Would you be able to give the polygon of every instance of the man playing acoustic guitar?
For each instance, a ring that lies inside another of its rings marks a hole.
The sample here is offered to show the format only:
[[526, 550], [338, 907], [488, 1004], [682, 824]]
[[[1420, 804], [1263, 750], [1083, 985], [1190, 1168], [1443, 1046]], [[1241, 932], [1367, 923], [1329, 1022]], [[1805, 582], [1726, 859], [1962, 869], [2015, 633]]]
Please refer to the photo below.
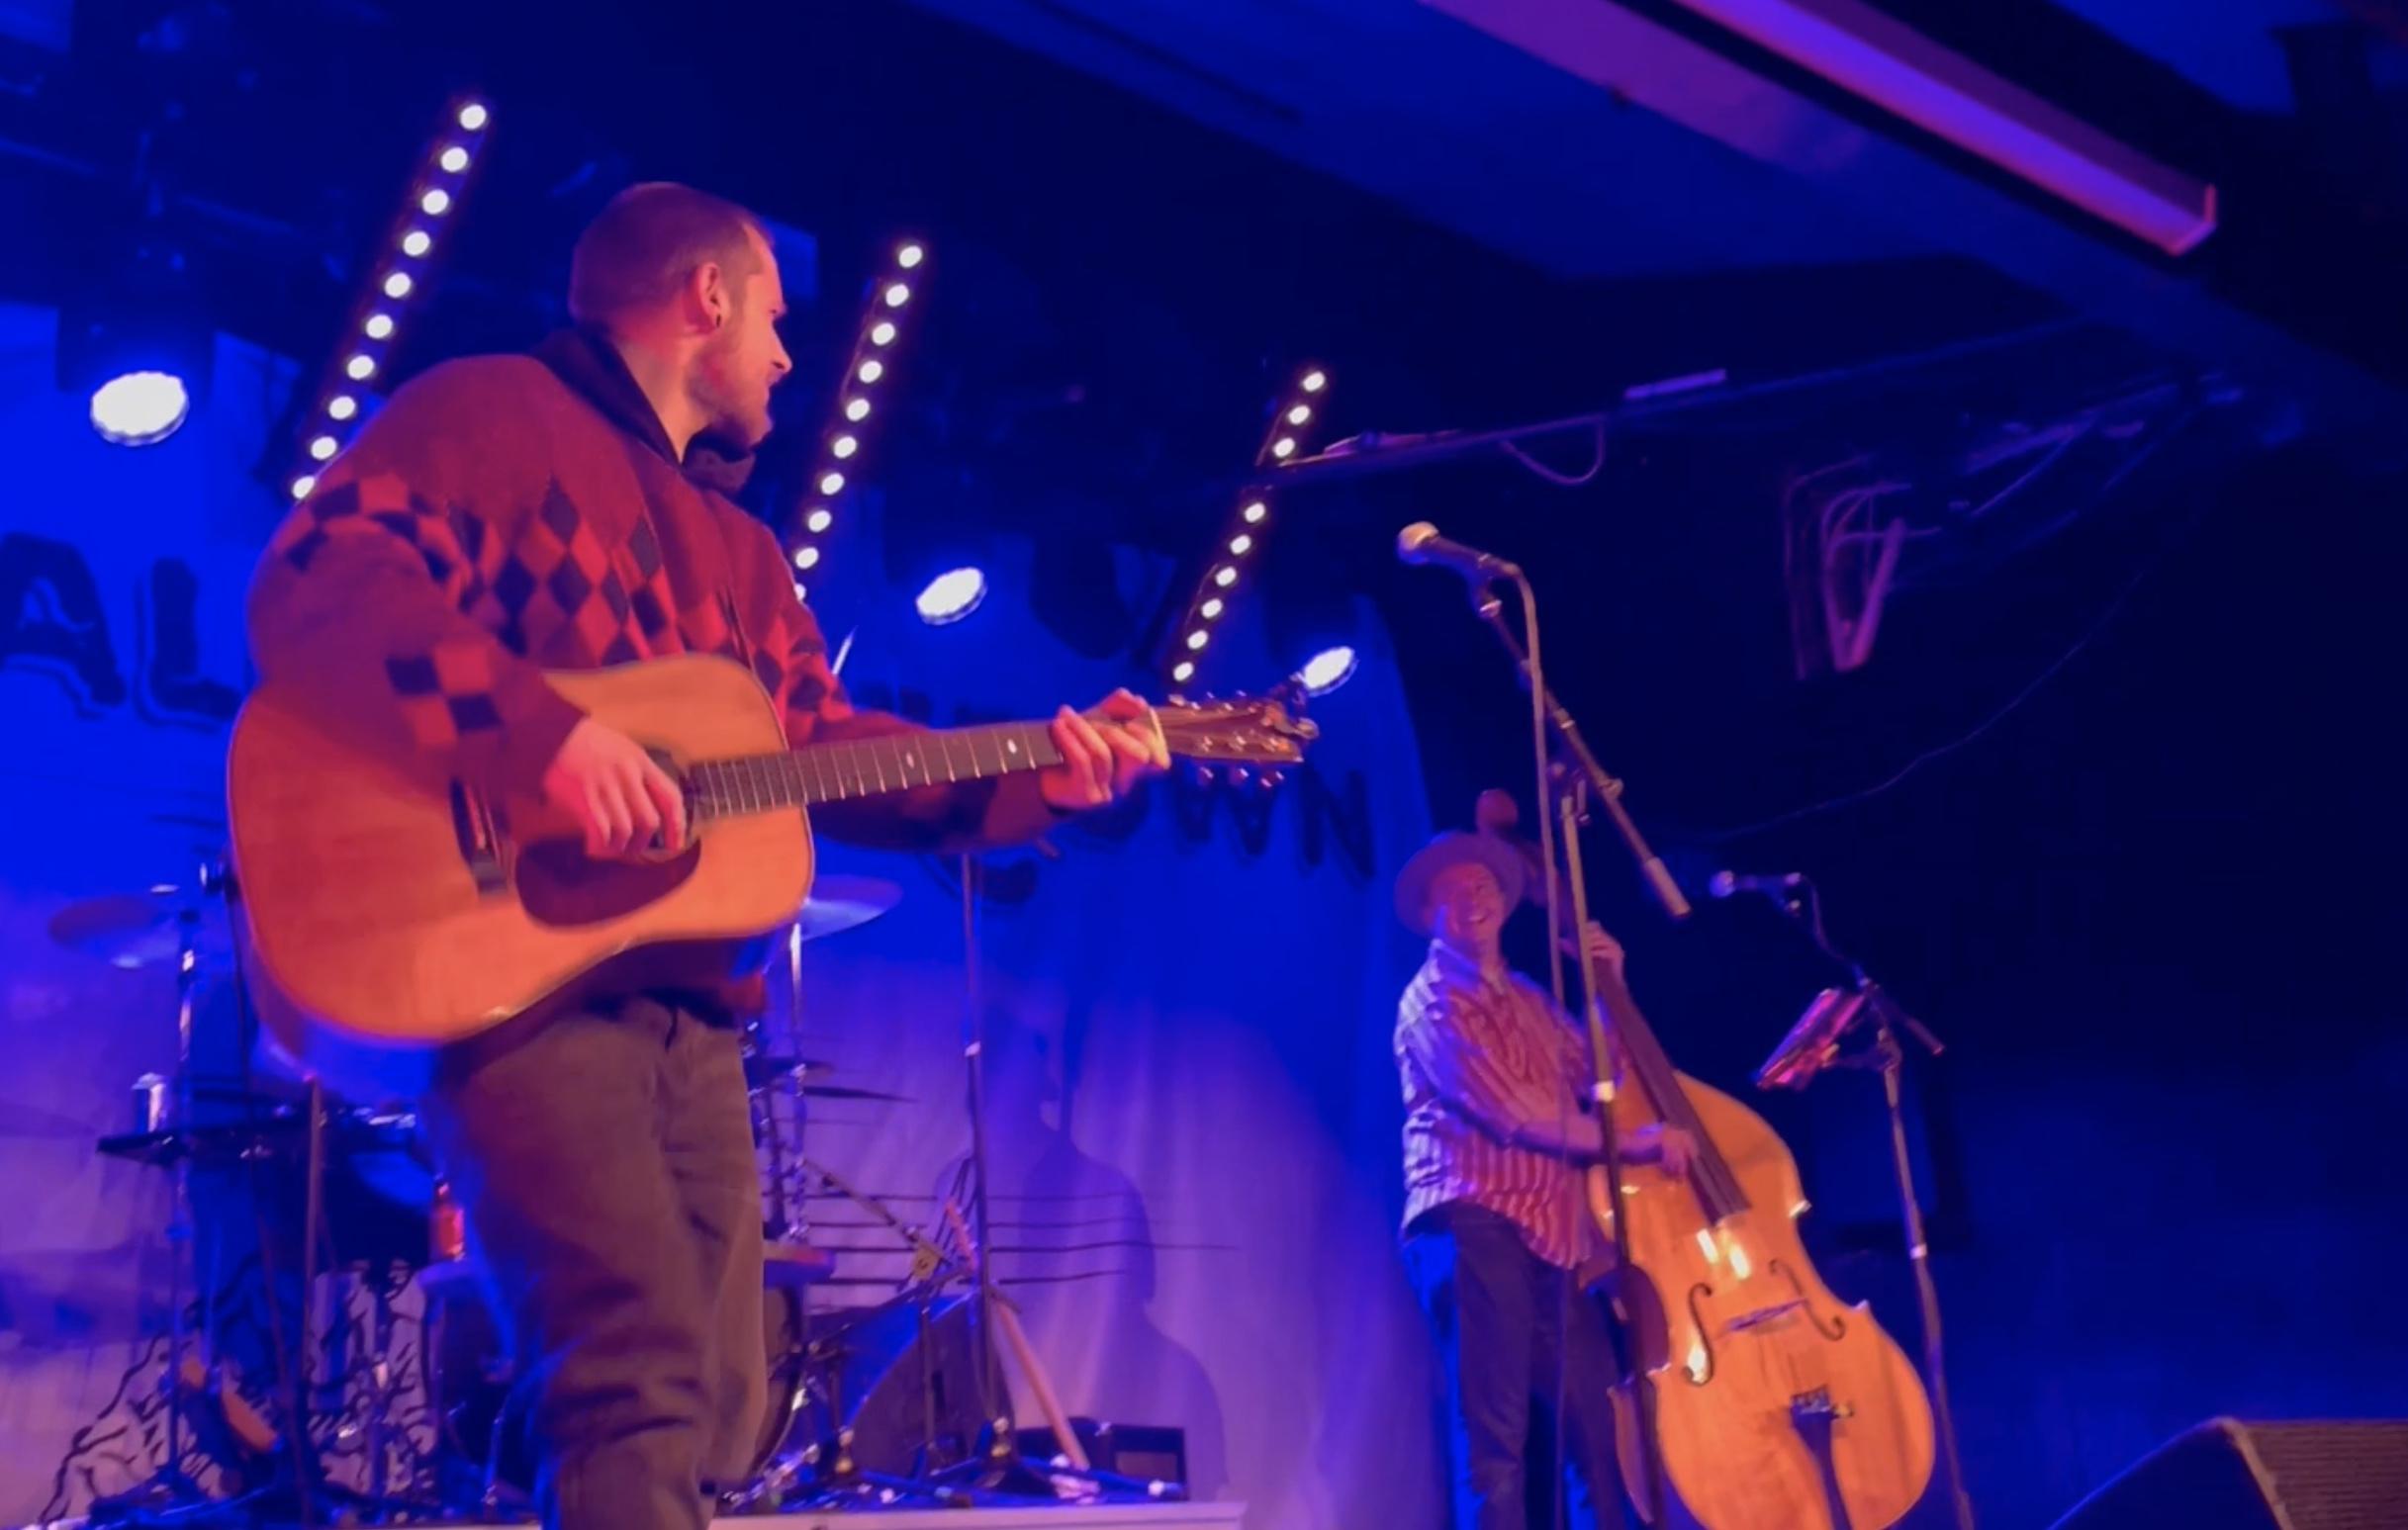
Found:
[[[721, 654], [746, 666], [776, 699], [791, 743], [889, 735], [912, 725], [849, 706], [773, 535], [728, 499], [771, 424], [770, 392], [791, 368], [775, 326], [785, 311], [778, 266], [760, 222], [729, 202], [658, 182], [621, 192], [578, 241], [568, 299], [577, 325], [528, 356], [482, 356], [439, 365], [400, 390], [275, 534], [250, 593], [250, 635], [263, 677], [305, 697], [313, 719], [366, 751], [418, 760], [491, 792], [539, 796], [583, 827], [590, 855], [683, 845], [688, 831], [680, 788], [638, 744], [572, 705], [542, 675], [685, 653]], [[761, 1000], [757, 978], [691, 990], [602, 993], [494, 1045], [467, 1044], [442, 1057], [422, 1112], [536, 1388], [532, 1413], [544, 1522], [577, 1530], [704, 1526], [706, 1483], [743, 1474], [764, 1395], [759, 1201], [736, 1019]], [[1108, 804], [1167, 763], [1145, 703], [1123, 690], [1086, 717], [1064, 707], [1050, 729], [1063, 763], [1036, 773], [822, 807], [815, 822], [839, 839], [893, 849], [969, 848], [1031, 839], [1063, 815]]]

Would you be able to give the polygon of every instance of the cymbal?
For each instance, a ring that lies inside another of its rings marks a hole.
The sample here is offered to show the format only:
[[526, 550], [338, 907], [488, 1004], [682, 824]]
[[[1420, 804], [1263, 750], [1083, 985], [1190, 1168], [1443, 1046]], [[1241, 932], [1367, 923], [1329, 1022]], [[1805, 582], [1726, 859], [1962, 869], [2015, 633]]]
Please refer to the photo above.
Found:
[[800, 1086], [801, 1094], [811, 1098], [854, 1100], [887, 1103], [911, 1103], [912, 1097], [889, 1092], [843, 1085], [806, 1083]]
[[210, 958], [224, 957], [230, 950], [225, 924], [207, 893], [163, 883], [140, 893], [104, 895], [69, 904], [50, 919], [47, 930], [54, 943], [129, 970], [178, 960], [186, 938], [180, 919], [189, 912], [195, 921], [189, 936], [197, 953]]
[[748, 1052], [745, 1058], [745, 1070], [748, 1083], [757, 1086], [776, 1078], [833, 1071], [835, 1065], [828, 1061], [786, 1054], [758, 1054]]
[[877, 878], [832, 875], [816, 878], [795, 920], [802, 941], [814, 941], [855, 929], [892, 910], [901, 900], [902, 890], [898, 884]]
[[748, 1093], [761, 1094], [787, 1080], [793, 1080], [792, 1087], [804, 1098], [866, 1101], [887, 1103], [911, 1103], [912, 1097], [860, 1087], [808, 1081], [807, 1075], [814, 1068], [826, 1065], [779, 1057], [747, 1057], [746, 1062]]

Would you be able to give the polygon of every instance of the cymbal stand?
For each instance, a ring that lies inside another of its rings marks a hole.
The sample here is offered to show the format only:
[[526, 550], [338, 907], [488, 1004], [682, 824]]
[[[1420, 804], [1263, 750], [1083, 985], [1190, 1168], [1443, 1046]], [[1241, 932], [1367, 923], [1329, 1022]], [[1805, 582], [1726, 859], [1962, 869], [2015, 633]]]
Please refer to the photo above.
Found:
[[[315, 1068], [308, 1071], [303, 1105], [306, 1111], [304, 1211], [294, 1351], [284, 1379], [286, 1418], [282, 1434], [290, 1453], [296, 1522], [305, 1530], [318, 1523], [318, 1495], [323, 1474], [311, 1436], [309, 1392], [317, 1361], [316, 1282], [324, 1220], [326, 1092]], [[246, 1113], [252, 1108], [248, 1090], [251, 1041], [258, 1026], [244, 965], [242, 941], [237, 937], [229, 943], [240, 1035]], [[221, 861], [203, 866], [202, 885], [226, 900], [229, 933], [237, 931], [240, 886], [233, 870]], [[262, 1241], [263, 1272], [268, 1282], [269, 1326], [280, 1348], [283, 1320], [276, 1298], [276, 1281]], [[189, 996], [181, 1022], [189, 1047], [191, 1021]], [[193, 958], [188, 948], [184, 958], [188, 968]]]
[[[170, 1248], [170, 1337], [166, 1368], [161, 1383], [166, 1404], [165, 1457], [157, 1482], [174, 1499], [191, 1500], [207, 1496], [182, 1471], [185, 1443], [181, 1394], [187, 1349], [193, 1337], [187, 1321], [186, 1266], [197, 1261], [191, 1195], [191, 1151], [178, 1153], [172, 1175], [172, 1208], [168, 1232]], [[178, 946], [175, 978], [177, 1009], [177, 1064], [169, 1106], [170, 1120], [155, 1124], [185, 1130], [193, 1126], [193, 1055], [199, 970], [200, 909], [189, 899], [177, 914]], [[200, 1292], [197, 1265], [193, 1285], [202, 1312], [203, 1367], [215, 1366], [214, 1346], [209, 1340], [208, 1301]], [[224, 884], [213, 866], [205, 863], [200, 869], [202, 887], [215, 892]]]
[[985, 1011], [977, 915], [981, 865], [973, 855], [965, 854], [960, 860], [965, 972], [964, 1059], [971, 1139], [968, 1161], [968, 1214], [950, 1197], [942, 1208], [962, 1254], [961, 1265], [972, 1283], [972, 1352], [980, 1410], [991, 1430], [987, 1451], [935, 1473], [934, 1481], [976, 1474], [979, 1487], [1020, 1500], [1032, 1494], [1011, 1493], [1001, 1483], [1026, 1470], [1013, 1445], [1015, 1430], [1008, 1389], [998, 1384], [994, 1338], [999, 1331], [1013, 1352], [1058, 1436], [1058, 1446], [1080, 1473], [1092, 1470], [1019, 1322], [1015, 1306], [999, 1292], [989, 1259], [989, 1168], [984, 1070]]
[[[163, 1498], [169, 1506], [207, 1503], [211, 1496], [183, 1469], [192, 1444], [184, 1415], [188, 1356], [197, 1338], [205, 1391], [217, 1364], [214, 1339], [214, 1295], [201, 1289], [192, 1190], [192, 1161], [196, 1151], [194, 1053], [201, 968], [202, 894], [224, 895], [232, 883], [223, 865], [205, 856], [195, 868], [197, 890], [176, 911], [176, 1058], [174, 1075], [163, 1096], [152, 1092], [157, 1081], [150, 1075], [141, 1080], [141, 1129], [179, 1139], [170, 1150], [169, 1270], [168, 1347], [158, 1389], [164, 1412], [164, 1457], [151, 1476], [136, 1487], [105, 1500], [113, 1511]], [[200, 1316], [197, 1334], [191, 1317]]]
[[[767, 1158], [770, 1238], [784, 1241], [798, 1236], [801, 1230], [790, 1198], [789, 1179], [804, 1150], [808, 1104], [806, 1095], [792, 1074], [783, 1075], [784, 1088], [769, 1081], [752, 1090], [756, 1130]], [[789, 985], [787, 1045], [797, 1048], [801, 1043], [802, 1008], [802, 934], [799, 922], [787, 932], [787, 962]], [[774, 1044], [764, 1025], [756, 1020], [747, 1026], [757, 1057], [769, 1055]], [[781, 1092], [787, 1097], [793, 1124], [792, 1159], [777, 1105]]]
[[[962, 914], [965, 955], [965, 1035], [966, 1095], [971, 1132], [969, 1163], [971, 1172], [969, 1248], [985, 1249], [989, 1230], [988, 1170], [983, 1055], [985, 1033], [977, 919], [980, 865], [975, 856], [966, 853], [961, 857]], [[972, 1344], [981, 1415], [992, 1420], [1009, 1411], [1008, 1398], [997, 1399], [991, 1340], [995, 1292], [980, 1260], [971, 1269], [975, 1282]]]

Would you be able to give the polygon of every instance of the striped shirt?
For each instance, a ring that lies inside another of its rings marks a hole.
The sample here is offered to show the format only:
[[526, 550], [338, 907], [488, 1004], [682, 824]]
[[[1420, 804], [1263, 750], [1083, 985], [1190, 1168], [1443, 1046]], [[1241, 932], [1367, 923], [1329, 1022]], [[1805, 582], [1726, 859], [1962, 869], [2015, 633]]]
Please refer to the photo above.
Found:
[[1511, 1134], [1525, 1125], [1563, 1130], [1581, 1120], [1581, 1101], [1590, 1072], [1585, 1035], [1542, 990], [1516, 973], [1491, 983], [1471, 962], [1434, 943], [1429, 957], [1402, 996], [1394, 1041], [1404, 1094], [1405, 1223], [1445, 1203], [1466, 1202], [1513, 1220], [1534, 1256], [1561, 1268], [1575, 1268], [1603, 1251], [1604, 1241], [1587, 1211], [1582, 1166], [1552, 1152], [1518, 1144]]

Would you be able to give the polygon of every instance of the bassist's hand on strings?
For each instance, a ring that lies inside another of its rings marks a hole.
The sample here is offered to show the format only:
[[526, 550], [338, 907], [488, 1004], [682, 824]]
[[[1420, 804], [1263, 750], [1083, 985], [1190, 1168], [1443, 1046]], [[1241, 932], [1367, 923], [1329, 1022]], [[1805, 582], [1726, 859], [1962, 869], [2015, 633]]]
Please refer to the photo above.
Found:
[[1656, 1123], [1620, 1134], [1620, 1155], [1625, 1163], [1653, 1165], [1674, 1178], [1686, 1178], [1696, 1161], [1700, 1145], [1695, 1134], [1685, 1127], [1674, 1125]]
[[651, 844], [655, 834], [661, 835], [666, 850], [673, 853], [683, 848], [686, 832], [685, 809], [681, 790], [642, 748], [616, 730], [588, 716], [572, 729], [544, 774], [542, 788], [549, 803], [583, 828], [589, 856], [621, 855]]
[[1091, 718], [1064, 706], [1052, 723], [1052, 738], [1064, 762], [1039, 773], [1039, 786], [1046, 803], [1061, 811], [1075, 812], [1104, 806], [1133, 790], [1140, 781], [1168, 767], [1167, 749], [1148, 703], [1124, 688], [1105, 698]]
[[1616, 938], [1595, 921], [1591, 921], [1586, 928], [1581, 945], [1581, 954], [1589, 961], [1604, 964], [1618, 979], [1622, 976], [1626, 957], [1625, 950]]

